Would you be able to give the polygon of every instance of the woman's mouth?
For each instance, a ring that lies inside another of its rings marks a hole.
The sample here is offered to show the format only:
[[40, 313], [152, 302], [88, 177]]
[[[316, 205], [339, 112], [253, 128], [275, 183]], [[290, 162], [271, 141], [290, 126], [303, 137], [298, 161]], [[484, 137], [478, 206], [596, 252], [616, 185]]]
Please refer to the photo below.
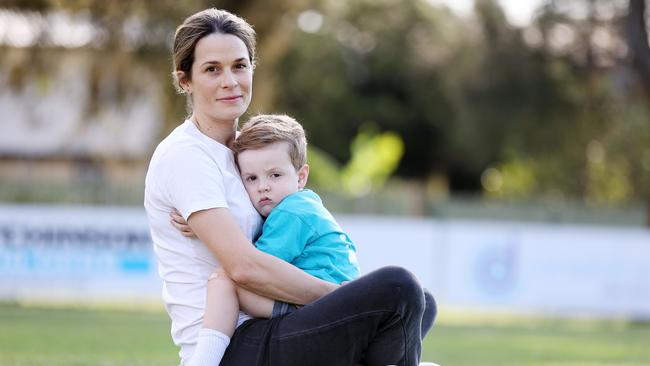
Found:
[[230, 96], [219, 98], [218, 97], [217, 101], [227, 103], [235, 103], [240, 101], [243, 97], [242, 95], [238, 95], [234, 96]]

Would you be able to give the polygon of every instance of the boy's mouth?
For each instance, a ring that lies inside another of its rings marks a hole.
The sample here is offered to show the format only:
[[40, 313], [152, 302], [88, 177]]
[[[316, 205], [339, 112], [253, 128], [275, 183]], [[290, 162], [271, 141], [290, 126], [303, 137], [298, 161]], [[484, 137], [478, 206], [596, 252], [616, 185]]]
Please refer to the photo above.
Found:
[[260, 205], [267, 205], [271, 203], [273, 201], [270, 198], [266, 197], [263, 198], [258, 201], [259, 206]]

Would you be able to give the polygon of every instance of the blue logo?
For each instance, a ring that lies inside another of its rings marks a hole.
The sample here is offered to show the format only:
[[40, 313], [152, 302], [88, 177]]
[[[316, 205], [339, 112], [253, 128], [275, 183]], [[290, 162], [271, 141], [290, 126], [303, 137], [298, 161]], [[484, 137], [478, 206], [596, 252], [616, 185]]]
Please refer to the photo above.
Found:
[[499, 244], [492, 244], [482, 247], [476, 257], [474, 268], [474, 277], [479, 289], [489, 296], [501, 296], [508, 295], [515, 287], [517, 280], [517, 271], [518, 253], [517, 246], [512, 243], [503, 243]]

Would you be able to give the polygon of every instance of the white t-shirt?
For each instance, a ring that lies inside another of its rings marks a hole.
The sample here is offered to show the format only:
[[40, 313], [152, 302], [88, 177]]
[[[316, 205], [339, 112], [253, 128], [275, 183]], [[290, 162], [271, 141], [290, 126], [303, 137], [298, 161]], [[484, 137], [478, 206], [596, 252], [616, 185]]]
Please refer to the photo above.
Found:
[[[163, 282], [162, 296], [167, 311], [172, 321], [171, 333], [174, 343], [181, 348], [179, 354], [182, 360], [187, 360], [193, 354], [204, 311], [207, 277], [220, 265], [207, 247], [199, 240], [186, 238], [170, 224], [170, 211], [175, 207], [186, 220], [192, 213], [206, 209], [223, 207], [228, 209], [248, 239], [252, 240], [261, 228], [262, 220], [251, 203], [243, 185], [231, 150], [200, 132], [190, 120], [186, 120], [158, 145], [151, 159], [145, 182], [145, 197], [144, 202], [158, 263], [158, 270]], [[240, 313], [237, 326], [250, 317]]]

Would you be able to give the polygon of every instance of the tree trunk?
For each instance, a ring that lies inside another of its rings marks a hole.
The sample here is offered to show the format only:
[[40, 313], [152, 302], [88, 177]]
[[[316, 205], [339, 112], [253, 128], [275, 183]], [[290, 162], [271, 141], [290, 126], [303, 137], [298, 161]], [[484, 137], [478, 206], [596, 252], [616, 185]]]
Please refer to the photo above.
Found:
[[645, 17], [646, 7], [645, 0], [630, 0], [627, 25], [627, 39], [631, 58], [634, 66], [641, 78], [645, 90], [650, 97], [650, 46], [648, 43], [648, 35]]
[[[646, 4], [645, 0], [629, 0], [628, 16], [627, 23], [627, 39], [631, 60], [640, 77], [641, 82], [649, 101], [650, 99], [650, 46], [648, 42], [648, 33], [646, 21]], [[646, 217], [646, 226], [650, 227], [650, 188], [646, 187], [645, 197]]]

